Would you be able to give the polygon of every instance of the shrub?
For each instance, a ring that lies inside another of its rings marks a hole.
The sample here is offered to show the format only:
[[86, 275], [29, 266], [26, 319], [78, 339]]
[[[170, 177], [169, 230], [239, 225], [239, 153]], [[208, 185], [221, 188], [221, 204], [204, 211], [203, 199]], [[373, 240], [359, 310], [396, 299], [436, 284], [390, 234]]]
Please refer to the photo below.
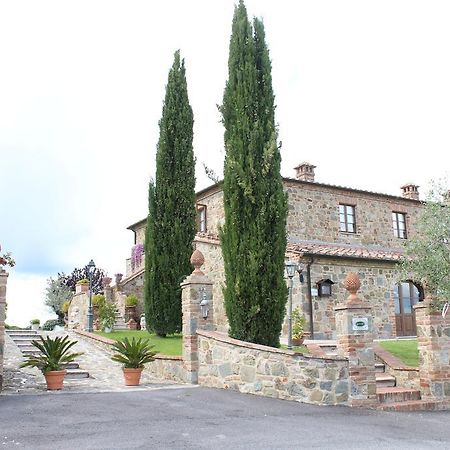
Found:
[[92, 297], [92, 302], [93, 306], [96, 306], [101, 307], [105, 302], [105, 296], [102, 294], [97, 294]]
[[99, 311], [99, 317], [101, 325], [103, 330], [106, 328], [113, 328], [113, 327], [115, 323], [115, 304], [106, 301], [100, 306]]
[[32, 319], [30, 322], [30, 324], [34, 325], [38, 325], [40, 324], [40, 320], [38, 319]]
[[77, 284], [83, 285], [87, 285], [89, 284], [89, 280], [85, 278], [82, 279], [77, 282]]
[[55, 326], [59, 325], [60, 326], [65, 326], [64, 321], [63, 321], [59, 319], [50, 319], [52, 320], [47, 320], [44, 324], [42, 328], [45, 331], [51, 331], [53, 330]]
[[70, 305], [71, 302], [67, 300], [63, 303], [62, 308], [63, 313], [67, 313], [69, 309]]
[[126, 298], [126, 306], [131, 307], [136, 306], [138, 302], [138, 299], [136, 295], [134, 294], [129, 294]]

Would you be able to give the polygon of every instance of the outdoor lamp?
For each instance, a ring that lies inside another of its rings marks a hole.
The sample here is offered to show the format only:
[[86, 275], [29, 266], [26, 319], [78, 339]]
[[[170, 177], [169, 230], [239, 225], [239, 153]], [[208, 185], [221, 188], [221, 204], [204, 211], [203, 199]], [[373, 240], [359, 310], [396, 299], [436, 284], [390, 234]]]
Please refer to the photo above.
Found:
[[202, 317], [206, 320], [208, 316], [209, 310], [209, 301], [207, 300], [207, 296], [206, 291], [204, 287], [202, 287], [201, 290], [202, 299], [199, 305], [200, 307]]
[[209, 303], [207, 299], [203, 299], [200, 303], [200, 306], [202, 317], [206, 320], [208, 316], [209, 310]]
[[92, 297], [92, 276], [95, 270], [95, 264], [93, 260], [91, 259], [87, 266], [88, 270], [89, 278], [89, 305], [87, 317], [88, 318], [88, 322], [87, 331], [89, 332], [93, 332], [93, 318]]
[[285, 267], [286, 269], [287, 275], [289, 278], [293, 278], [297, 269], [297, 263], [292, 261], [289, 261], [285, 263]]
[[288, 318], [288, 349], [292, 351], [292, 300], [293, 282], [293, 278], [298, 268], [298, 263], [291, 261], [287, 261], [285, 264], [286, 272], [289, 279], [289, 285], [288, 283], [289, 293]]

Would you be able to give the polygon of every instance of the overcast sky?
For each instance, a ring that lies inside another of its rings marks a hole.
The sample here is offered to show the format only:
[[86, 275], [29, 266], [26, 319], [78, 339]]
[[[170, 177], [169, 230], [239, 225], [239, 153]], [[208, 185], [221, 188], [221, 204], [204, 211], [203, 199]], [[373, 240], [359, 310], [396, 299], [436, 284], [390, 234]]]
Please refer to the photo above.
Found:
[[[216, 105], [221, 103], [227, 72], [228, 48], [234, 4], [233, 0], [100, 1], [0, 1], [0, 242], [3, 251], [12, 251], [17, 263], [8, 280], [8, 322], [26, 325], [31, 318], [48, 316], [43, 306], [45, 279], [87, 264], [91, 258], [111, 275], [125, 271], [125, 260], [129, 255], [134, 236], [125, 227], [147, 216], [147, 183], [154, 174], [158, 126], [168, 73], [175, 49], [180, 49], [186, 65], [190, 101], [194, 112], [194, 148], [197, 159], [197, 189], [210, 184], [202, 169], [202, 162], [221, 174], [223, 162], [223, 131]], [[304, 160], [316, 164], [316, 181], [400, 195], [400, 186], [409, 181], [419, 184], [423, 194], [430, 180], [449, 176], [450, 155], [450, 1], [342, 1], [246, 0], [249, 16], [263, 17], [273, 66], [273, 77], [283, 161], [282, 174], [293, 177], [293, 167]]]

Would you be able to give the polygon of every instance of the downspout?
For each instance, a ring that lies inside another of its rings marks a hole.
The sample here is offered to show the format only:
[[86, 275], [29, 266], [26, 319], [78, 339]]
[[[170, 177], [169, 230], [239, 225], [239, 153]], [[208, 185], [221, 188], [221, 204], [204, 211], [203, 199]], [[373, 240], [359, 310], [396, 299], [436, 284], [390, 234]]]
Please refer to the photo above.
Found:
[[307, 287], [307, 295], [309, 307], [310, 312], [309, 310], [310, 318], [309, 316], [310, 326], [310, 338], [314, 340], [314, 331], [313, 310], [312, 296], [311, 287], [311, 272], [310, 268], [314, 261], [314, 260], [311, 256], [311, 260], [307, 263], [306, 269]]

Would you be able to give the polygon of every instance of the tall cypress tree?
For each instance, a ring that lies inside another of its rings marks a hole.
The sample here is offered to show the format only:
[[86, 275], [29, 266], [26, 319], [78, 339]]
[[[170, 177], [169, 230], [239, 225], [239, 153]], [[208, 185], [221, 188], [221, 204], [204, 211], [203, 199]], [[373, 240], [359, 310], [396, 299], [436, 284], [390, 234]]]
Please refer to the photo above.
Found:
[[225, 221], [221, 234], [222, 251], [224, 260], [226, 283], [224, 290], [224, 300], [230, 327], [229, 335], [242, 340], [278, 347], [287, 296], [286, 284], [283, 277], [286, 240], [287, 199], [283, 189], [280, 171], [281, 158], [277, 143], [277, 132], [274, 115], [274, 97], [272, 88], [271, 65], [262, 21], [255, 19], [253, 28], [248, 19], [245, 4], [241, 0], [234, 13], [228, 63], [229, 73], [221, 108], [223, 123], [225, 127], [224, 199]]
[[156, 159], [156, 181], [154, 189], [150, 185], [149, 194], [149, 220], [147, 229], [145, 299], [147, 320], [150, 328], [161, 336], [181, 331], [181, 295], [180, 284], [192, 270], [190, 259], [192, 252], [192, 242], [196, 232], [195, 209], [195, 162], [193, 152], [193, 115], [188, 96], [184, 62], [177, 51], [174, 57], [174, 62], [169, 74], [162, 114], [159, 124], [160, 130]]

